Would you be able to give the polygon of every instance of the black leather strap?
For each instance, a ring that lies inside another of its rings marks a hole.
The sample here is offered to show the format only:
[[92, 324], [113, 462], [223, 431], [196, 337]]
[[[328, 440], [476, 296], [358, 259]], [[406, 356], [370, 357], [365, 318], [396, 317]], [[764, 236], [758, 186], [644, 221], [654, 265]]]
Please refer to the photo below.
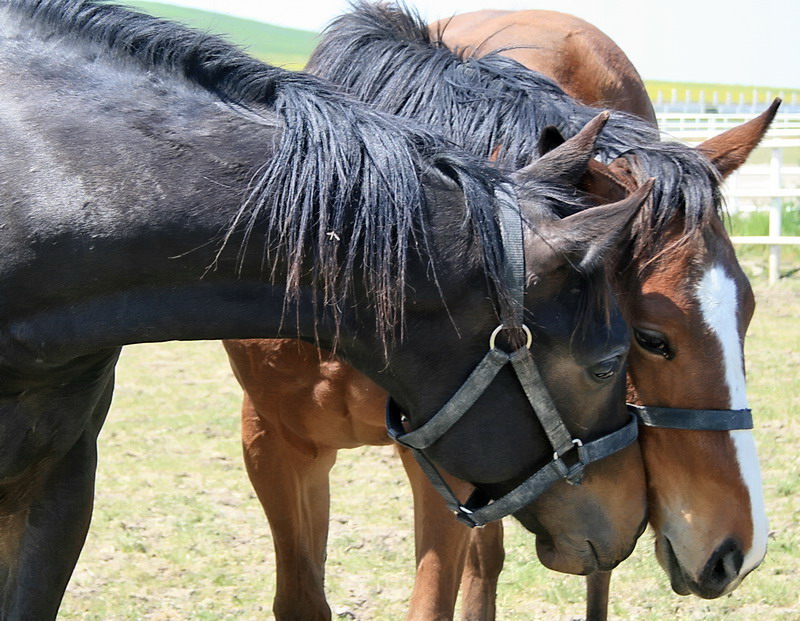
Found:
[[693, 430], [708, 430], [725, 431], [749, 429], [753, 428], [751, 409], [727, 410], [717, 410], [670, 408], [628, 404], [629, 411], [637, 417], [641, 424], [650, 427]]
[[[412, 448], [412, 453], [431, 483], [460, 521], [471, 527], [478, 527], [516, 512], [538, 498], [555, 482], [564, 479], [572, 483], [579, 483], [585, 466], [615, 453], [632, 444], [638, 436], [638, 422], [632, 415], [630, 421], [622, 428], [596, 440], [578, 445], [570, 443], [577, 452], [577, 458], [571, 466], [566, 464], [563, 453], [551, 461], [506, 495], [495, 500], [491, 500], [478, 490], [465, 502], [460, 501], [441, 475], [436, 467], [423, 452]], [[403, 416], [397, 405], [390, 397], [387, 401], [386, 417], [389, 435], [400, 443], [404, 444]]]
[[[568, 473], [576, 471], [575, 466], [569, 468], [560, 457], [549, 463], [503, 497], [474, 506], [472, 497], [455, 511], [458, 519], [471, 527], [482, 526], [490, 522], [514, 513], [531, 503], [544, 493], [552, 484], [562, 479], [572, 482]], [[632, 444], [638, 438], [638, 426], [635, 417], [631, 416], [631, 420], [623, 428], [592, 441], [577, 447], [581, 475], [585, 466], [615, 453]]]

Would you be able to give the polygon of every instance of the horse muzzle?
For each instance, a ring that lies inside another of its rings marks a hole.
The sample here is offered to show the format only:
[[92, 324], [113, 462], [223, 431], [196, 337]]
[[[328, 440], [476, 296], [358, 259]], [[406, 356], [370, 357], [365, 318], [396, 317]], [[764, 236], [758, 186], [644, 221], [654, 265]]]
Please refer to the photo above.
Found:
[[570, 524], [567, 517], [563, 516], [556, 522], [546, 525], [536, 518], [537, 513], [522, 511], [514, 515], [527, 529], [536, 535], [536, 546], [537, 554], [542, 564], [552, 570], [575, 575], [586, 575], [599, 571], [610, 571], [614, 569], [632, 553], [636, 542], [647, 526], [647, 518], [643, 514], [640, 522], [623, 529], [611, 529], [607, 520], [602, 517], [599, 509], [595, 514], [599, 519]]
[[739, 543], [733, 538], [726, 539], [715, 549], [702, 567], [694, 574], [682, 565], [669, 538], [665, 536], [657, 540], [656, 552], [658, 560], [670, 578], [672, 588], [677, 594], [684, 595], [693, 594], [705, 599], [715, 599], [731, 592], [738, 586], [749, 572], [742, 572], [744, 553]]
[[613, 551], [596, 542], [586, 539], [578, 545], [570, 544], [562, 545], [547, 537], [537, 537], [536, 547], [538, 559], [549, 569], [565, 573], [579, 575], [588, 575], [598, 571], [612, 571], [633, 552], [633, 544]]

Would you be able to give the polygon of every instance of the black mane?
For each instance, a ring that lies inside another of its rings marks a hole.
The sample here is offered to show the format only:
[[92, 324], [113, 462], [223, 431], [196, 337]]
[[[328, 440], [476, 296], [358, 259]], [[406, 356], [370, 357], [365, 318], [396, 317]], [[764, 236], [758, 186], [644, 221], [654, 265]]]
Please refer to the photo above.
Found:
[[[274, 125], [276, 114], [283, 129], [275, 154], [258, 173], [232, 226], [248, 236], [257, 222], [270, 224], [263, 251], [268, 260], [287, 267], [287, 299], [299, 296], [301, 280], [310, 276], [327, 304], [344, 300], [356, 285], [364, 288], [374, 309], [380, 334], [389, 335], [402, 320], [408, 248], [425, 245], [427, 237], [422, 180], [424, 174], [444, 175], [455, 180], [464, 192], [467, 211], [464, 224], [479, 244], [488, 279], [504, 297], [501, 274], [502, 248], [495, 219], [493, 192], [501, 177], [473, 157], [453, 149], [452, 145], [420, 126], [387, 115], [346, 96], [315, 76], [283, 70], [257, 61], [223, 39], [118, 6], [90, 0], [8, 0], [3, 3], [23, 27], [40, 38], [57, 40], [60, 46], [90, 46], [108, 58], [121, 60], [126, 70], [145, 71], [198, 86], [252, 118], [263, 117]], [[364, 282], [353, 282], [353, 268], [363, 269]], [[342, 245], [330, 244], [330, 231], [339, 233]]]
[[[493, 53], [480, 58], [464, 57], [433, 38], [419, 14], [401, 4], [374, 4], [357, 0], [351, 12], [336, 19], [326, 31], [307, 68], [346, 89], [350, 93], [389, 112], [427, 123], [480, 157], [493, 159], [500, 168], [520, 168], [538, 156], [538, 140], [543, 127], [554, 125], [567, 137], [573, 136], [601, 111], [575, 101], [549, 78], [528, 69], [511, 59]], [[720, 208], [719, 177], [711, 163], [696, 150], [674, 142], [661, 142], [658, 130], [634, 115], [613, 111], [598, 141], [598, 156], [607, 163], [621, 155], [636, 162], [641, 182], [650, 177], [656, 177], [649, 211], [645, 211], [633, 236], [637, 255], [657, 252], [665, 230], [678, 218], [684, 219], [684, 239], [696, 234]]]

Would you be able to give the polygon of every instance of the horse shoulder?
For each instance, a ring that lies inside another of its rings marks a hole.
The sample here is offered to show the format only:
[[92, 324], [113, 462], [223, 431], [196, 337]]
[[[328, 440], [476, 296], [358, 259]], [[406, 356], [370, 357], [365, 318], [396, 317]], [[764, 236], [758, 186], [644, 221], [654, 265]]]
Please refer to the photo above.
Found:
[[302, 452], [312, 455], [317, 453], [317, 447], [341, 448], [388, 443], [382, 413], [386, 395], [377, 385], [337, 357], [302, 341], [291, 339], [244, 339], [223, 341], [233, 371], [261, 419]]

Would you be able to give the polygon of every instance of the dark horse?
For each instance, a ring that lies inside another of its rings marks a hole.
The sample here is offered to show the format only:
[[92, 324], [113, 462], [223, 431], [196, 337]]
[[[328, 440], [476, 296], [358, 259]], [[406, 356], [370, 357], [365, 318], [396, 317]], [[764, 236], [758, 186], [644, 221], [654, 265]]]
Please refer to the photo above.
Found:
[[[599, 149], [610, 166], [594, 163], [584, 181], [601, 198], [634, 190], [648, 174], [658, 177], [654, 201], [637, 221], [630, 247], [620, 254], [616, 284], [633, 327], [635, 367], [631, 369], [632, 395], [639, 403], [720, 410], [742, 407], [741, 387], [731, 387], [734, 350], [723, 356], [718, 340], [730, 341], [733, 335], [719, 336], [723, 325], [741, 337], [752, 310], [752, 295], [720, 222], [718, 180], [739, 165], [760, 139], [774, 113], [773, 108], [759, 120], [708, 142], [697, 151], [676, 143], [661, 143], [656, 128], [631, 116], [612, 114], [599, 139]], [[373, 384], [339, 362], [285, 341], [226, 342], [232, 364], [246, 392], [243, 413], [245, 455], [249, 473], [272, 525], [279, 567], [275, 612], [324, 619], [327, 609], [322, 588], [327, 508], [327, 474], [338, 448], [387, 441], [380, 425], [380, 397]], [[424, 23], [391, 8], [363, 5], [334, 23], [312, 58], [310, 68], [384, 109], [430, 122], [460, 143], [500, 166], [516, 168], [537, 155], [542, 136], [547, 143], [551, 123], [570, 136], [597, 112], [573, 100], [550, 80], [499, 56], [465, 60], [431, 41]], [[673, 560], [665, 563], [678, 590], [713, 596], [732, 590], [763, 557], [765, 534], [757, 471], [750, 432], [647, 430], [651, 434], [649, 483], [661, 557], [674, 545]], [[465, 552], [465, 533], [440, 518], [444, 507], [430, 491], [408, 458], [403, 457], [414, 487], [419, 571], [409, 618], [447, 618], [452, 612], [462, 562], [469, 559], [463, 608], [475, 615], [492, 595], [503, 554], [497, 544], [499, 525], [489, 525], [472, 538], [485, 544]], [[712, 304], [742, 318], [738, 324], [721, 324], [705, 310]], [[270, 388], [289, 371], [296, 381], [294, 387]], [[281, 517], [286, 503], [296, 507], [297, 519], [289, 523]], [[338, 425], [327, 426], [332, 410]], [[684, 511], [692, 512], [693, 524], [684, 519]]]
[[[621, 371], [628, 338], [619, 312], [605, 293], [602, 257], [633, 219], [647, 192], [600, 210], [604, 217], [557, 217], [574, 203], [573, 193], [543, 176], [561, 168], [585, 168], [589, 153], [563, 152], [543, 168], [529, 167], [507, 180], [428, 131], [344, 97], [318, 79], [265, 66], [219, 39], [111, 5], [79, 0], [5, 0], [0, 5], [0, 189], [3, 298], [0, 311], [0, 620], [53, 619], [84, 540], [92, 512], [97, 437], [111, 401], [114, 367], [122, 344], [172, 340], [297, 336], [337, 351], [389, 393], [405, 416], [397, 425], [425, 435], [465, 399], [465, 379], [472, 405], [423, 456], [478, 487], [485, 498], [503, 504], [505, 493], [516, 494], [542, 466], [575, 478], [581, 469], [565, 446], [613, 436], [629, 427]], [[644, 480], [637, 444], [588, 466], [580, 488], [559, 480], [536, 502], [511, 509], [527, 527], [540, 532], [566, 565], [613, 564], [628, 556], [645, 518]], [[565, 439], [556, 457], [537, 417], [555, 411], [559, 416], [543, 419]], [[506, 329], [497, 339], [513, 353], [486, 344], [499, 324]], [[565, 346], [581, 323], [587, 335], [571, 350]], [[527, 329], [536, 340], [533, 359], [522, 338]], [[552, 523], [545, 531], [538, 520], [544, 506]], [[481, 395], [474, 388], [474, 376], [486, 381]], [[508, 186], [513, 180], [520, 197], [518, 207]], [[610, 491], [598, 496], [592, 490], [603, 482]]]

